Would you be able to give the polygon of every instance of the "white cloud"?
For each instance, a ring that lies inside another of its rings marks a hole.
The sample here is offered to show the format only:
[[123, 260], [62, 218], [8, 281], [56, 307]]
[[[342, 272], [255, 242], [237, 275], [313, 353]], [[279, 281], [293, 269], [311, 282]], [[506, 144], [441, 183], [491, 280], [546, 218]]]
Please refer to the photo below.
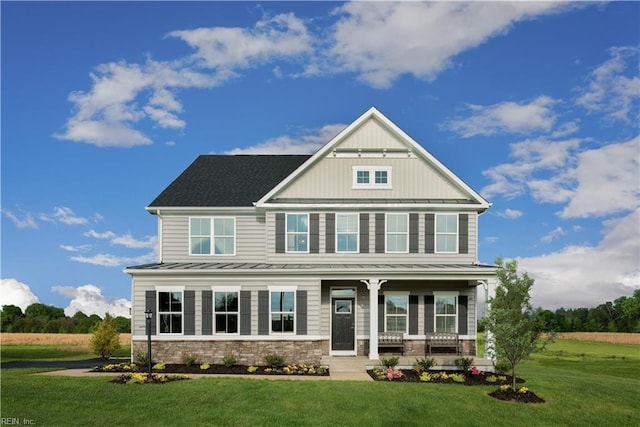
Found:
[[33, 218], [30, 213], [24, 214], [23, 218], [18, 217], [17, 215], [6, 209], [2, 208], [1, 211], [4, 215], [12, 221], [16, 227], [21, 228], [28, 228], [37, 229], [38, 225]]
[[590, 216], [600, 216], [633, 210], [638, 206], [640, 191], [640, 135], [626, 142], [615, 144], [610, 144], [597, 149], [589, 150], [579, 153], [577, 157], [578, 165], [572, 174], [577, 183], [573, 192], [569, 203], [560, 213], [561, 218], [582, 218]]
[[450, 65], [454, 56], [485, 42], [492, 37], [507, 33], [514, 23], [546, 14], [556, 13], [576, 6], [566, 3], [538, 2], [350, 2], [336, 10], [339, 20], [335, 27], [327, 67], [332, 71], [351, 71], [358, 74], [359, 79], [372, 86], [382, 88], [389, 87], [394, 80], [403, 74], [410, 74], [422, 79], [431, 80]]
[[334, 137], [348, 125], [342, 124], [329, 124], [320, 128], [307, 130], [300, 135], [294, 136], [290, 136], [286, 135], [271, 139], [253, 146], [245, 148], [237, 148], [224, 153], [233, 155], [240, 154], [310, 154], [315, 152]]
[[513, 210], [508, 208], [503, 211], [496, 212], [496, 216], [497, 215], [504, 218], [511, 219], [515, 219], [520, 218], [523, 214], [523, 212], [518, 210]]
[[60, 248], [62, 249], [69, 252], [85, 252], [91, 249], [91, 245], [81, 245], [77, 246], [69, 245], [62, 245], [61, 243]]
[[[556, 120], [556, 115], [552, 108], [556, 101], [546, 96], [541, 96], [529, 103], [504, 102], [488, 106], [474, 105], [467, 105], [471, 111], [471, 117], [464, 119], [453, 120], [445, 124], [447, 128], [466, 138], [478, 135], [488, 136], [498, 133], [530, 133], [536, 131], [549, 131], [553, 126]], [[564, 128], [564, 133], [572, 129]]]
[[135, 257], [128, 257], [102, 253], [92, 256], [74, 256], [70, 259], [77, 262], [110, 267], [116, 267], [152, 263], [157, 261], [157, 255], [154, 251], [147, 254]]
[[24, 311], [29, 305], [39, 302], [38, 298], [31, 290], [29, 286], [12, 278], [7, 279], [2, 279], [0, 282], [0, 307], [6, 305], [14, 305], [20, 307]]
[[147, 248], [155, 248], [157, 244], [157, 236], [147, 236], [142, 240], [135, 239], [132, 235], [128, 233], [124, 235], [118, 235], [111, 231], [107, 231], [102, 233], [99, 233], [92, 229], [84, 233], [85, 236], [100, 239], [108, 239], [112, 245], [119, 245], [134, 249]]
[[39, 213], [39, 217], [40, 219], [47, 222], [55, 222], [67, 225], [85, 225], [90, 221], [86, 218], [78, 216], [75, 213], [72, 209], [68, 207], [63, 206], [61, 207], [54, 207], [52, 214]]
[[637, 126], [638, 119], [640, 119], [638, 111], [638, 101], [640, 97], [640, 79], [637, 74], [637, 61], [640, 50], [636, 45], [627, 47], [613, 47], [609, 49], [611, 58], [599, 66], [589, 75], [587, 87], [578, 89], [580, 94], [575, 103], [590, 112], [603, 112], [610, 121], [620, 121]]
[[52, 287], [53, 291], [62, 295], [72, 298], [68, 306], [64, 309], [65, 315], [71, 317], [79, 311], [89, 316], [93, 314], [103, 317], [107, 312], [114, 317], [119, 316], [130, 317], [129, 309], [131, 305], [130, 301], [123, 298], [106, 297], [102, 295], [102, 290], [94, 285], [89, 284], [77, 287], [65, 286], [56, 286]]
[[562, 227], [558, 226], [553, 230], [546, 235], [541, 238], [541, 241], [545, 243], [550, 243], [554, 240], [566, 234], [566, 232]]
[[553, 310], [562, 307], [591, 307], [607, 301], [611, 301], [623, 295], [631, 295], [635, 289], [640, 288], [640, 266], [637, 262], [640, 258], [640, 210], [636, 210], [625, 217], [604, 221], [604, 237], [597, 246], [569, 246], [557, 252], [538, 256], [519, 259], [519, 269], [528, 272], [535, 281], [531, 294], [534, 305]]

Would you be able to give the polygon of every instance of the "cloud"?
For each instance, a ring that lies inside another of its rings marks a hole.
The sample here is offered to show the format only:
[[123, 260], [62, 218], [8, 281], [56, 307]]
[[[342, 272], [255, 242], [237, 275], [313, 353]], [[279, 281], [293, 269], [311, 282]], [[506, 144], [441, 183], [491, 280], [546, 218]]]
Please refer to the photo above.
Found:
[[93, 314], [103, 317], [107, 312], [113, 316], [121, 316], [129, 318], [130, 314], [129, 310], [131, 306], [131, 302], [123, 298], [106, 297], [102, 295], [102, 290], [94, 285], [89, 284], [77, 287], [65, 286], [56, 286], [52, 287], [53, 291], [67, 297], [72, 298], [68, 306], [64, 309], [65, 315], [71, 317], [78, 312], [82, 312], [89, 316]]
[[91, 256], [74, 256], [70, 259], [77, 262], [109, 267], [116, 267], [134, 265], [152, 263], [157, 261], [157, 255], [154, 251], [147, 254], [135, 257], [131, 257], [119, 256], [111, 254], [107, 254], [103, 253]]
[[578, 88], [579, 95], [575, 102], [588, 111], [605, 113], [607, 119], [614, 122], [619, 121], [636, 126], [640, 116], [638, 109], [638, 101], [640, 97], [640, 79], [637, 74], [638, 60], [640, 48], [636, 46], [614, 47], [609, 49], [610, 59], [599, 66], [589, 75], [587, 87]]
[[[546, 96], [541, 96], [529, 103], [504, 102], [490, 106], [468, 105], [472, 115], [468, 118], [449, 121], [444, 127], [460, 134], [463, 138], [467, 138], [478, 135], [488, 136], [498, 133], [529, 133], [537, 131], [549, 131], [553, 126], [556, 120], [556, 115], [551, 107], [557, 102]], [[570, 126], [560, 133], [566, 133], [571, 130]]]
[[12, 278], [7, 279], [2, 279], [0, 282], [0, 307], [7, 305], [14, 305], [20, 307], [24, 311], [29, 305], [39, 302], [38, 298], [31, 290], [29, 286]]
[[342, 124], [329, 124], [320, 128], [305, 130], [301, 135], [291, 136], [286, 135], [277, 137], [247, 148], [235, 148], [224, 153], [226, 154], [236, 155], [239, 154], [310, 154], [315, 152], [334, 137], [348, 125]]
[[623, 295], [631, 295], [635, 289], [640, 288], [640, 267], [638, 263], [640, 256], [640, 210], [636, 210], [625, 217], [603, 221], [603, 240], [596, 246], [568, 246], [557, 252], [531, 257], [519, 258], [519, 270], [528, 272], [535, 281], [531, 294], [534, 305], [553, 310], [562, 307], [591, 307], [597, 304], [613, 300]]
[[511, 219], [515, 219], [520, 218], [523, 214], [523, 212], [518, 210], [513, 210], [508, 208], [503, 211], [496, 212], [496, 216], [497, 215], [503, 218]]
[[541, 238], [541, 241], [545, 243], [550, 243], [554, 240], [566, 234], [566, 232], [562, 227], [558, 226], [553, 230], [546, 235]]
[[515, 23], [542, 15], [560, 12], [575, 6], [567, 3], [539, 2], [372, 2], [350, 2], [336, 9], [339, 19], [334, 29], [328, 55], [330, 59], [326, 67], [334, 72], [347, 71], [357, 73], [360, 80], [374, 87], [387, 89], [400, 75], [409, 74], [421, 79], [433, 80], [438, 74], [451, 65], [453, 57], [484, 42], [493, 37], [506, 34]]
[[72, 209], [68, 207], [63, 206], [61, 207], [54, 207], [52, 214], [39, 213], [39, 217], [40, 219], [47, 222], [55, 222], [67, 225], [85, 225], [90, 221], [86, 218], [78, 216], [75, 213]]
[[85, 252], [91, 249], [91, 245], [81, 245], [77, 246], [69, 245], [62, 245], [61, 243], [60, 248], [62, 249], [69, 252]]
[[17, 228], [25, 228], [38, 229], [38, 225], [33, 218], [30, 213], [24, 214], [23, 218], [18, 217], [17, 215], [6, 209], [2, 208], [0, 211], [8, 218], [12, 221]]
[[92, 229], [84, 233], [85, 236], [100, 239], [108, 239], [112, 245], [119, 245], [134, 249], [147, 248], [155, 248], [157, 245], [157, 236], [147, 236], [142, 240], [135, 239], [130, 233], [120, 236], [111, 231], [107, 231], [102, 233], [99, 233]]

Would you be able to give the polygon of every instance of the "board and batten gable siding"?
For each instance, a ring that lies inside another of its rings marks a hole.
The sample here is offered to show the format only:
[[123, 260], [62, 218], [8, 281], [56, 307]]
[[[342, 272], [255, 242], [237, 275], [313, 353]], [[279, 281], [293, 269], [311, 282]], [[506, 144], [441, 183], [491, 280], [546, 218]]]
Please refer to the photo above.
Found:
[[[431, 214], [423, 212], [409, 212], [409, 218], [411, 234], [409, 240], [409, 253], [384, 253], [384, 212], [360, 212], [360, 221], [361, 239], [363, 236], [362, 230], [367, 226], [368, 251], [364, 253], [362, 239], [360, 243], [360, 253], [337, 253], [335, 249], [335, 231], [327, 230], [327, 216], [329, 220], [329, 226], [335, 226], [335, 215], [331, 212], [323, 212], [318, 215], [318, 232], [319, 238], [318, 253], [296, 253], [276, 252], [276, 216], [283, 213], [266, 212], [266, 235], [267, 245], [266, 262], [281, 263], [330, 263], [334, 262], [347, 263], [400, 263], [415, 262], [423, 263], [428, 262], [444, 264], [448, 263], [465, 264], [471, 264], [477, 260], [476, 252], [477, 248], [477, 213], [473, 212], [463, 213], [461, 217], [467, 216], [467, 253], [432, 253], [427, 253], [426, 217]], [[326, 243], [327, 238], [331, 239], [328, 251]], [[376, 221], [382, 225], [376, 228]]]

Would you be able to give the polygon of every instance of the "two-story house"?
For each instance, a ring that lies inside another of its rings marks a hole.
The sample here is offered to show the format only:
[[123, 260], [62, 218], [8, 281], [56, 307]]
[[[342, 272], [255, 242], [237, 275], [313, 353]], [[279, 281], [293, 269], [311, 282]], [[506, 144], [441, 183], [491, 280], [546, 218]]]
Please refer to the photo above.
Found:
[[477, 288], [494, 284], [496, 267], [478, 264], [478, 218], [490, 204], [375, 108], [371, 108], [313, 155], [206, 155], [200, 156], [146, 208], [158, 221], [159, 262], [125, 269], [132, 277], [132, 353], [146, 352], [145, 310], [153, 312], [151, 328], [154, 361], [180, 362], [185, 355], [197, 355], [202, 362], [219, 363], [225, 355], [234, 355], [240, 364], [259, 364], [266, 353], [280, 354], [290, 363], [318, 363], [323, 356], [366, 355], [371, 359], [379, 359], [378, 331], [404, 332], [406, 355], [425, 355], [425, 336], [434, 331], [458, 332], [465, 355], [476, 355]]

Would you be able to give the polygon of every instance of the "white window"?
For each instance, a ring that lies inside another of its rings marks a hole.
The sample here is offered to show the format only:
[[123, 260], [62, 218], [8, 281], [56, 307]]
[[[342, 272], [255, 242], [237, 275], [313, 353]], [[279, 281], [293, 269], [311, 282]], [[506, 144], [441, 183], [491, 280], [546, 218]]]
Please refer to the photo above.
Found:
[[157, 291], [158, 307], [159, 331], [160, 334], [181, 334], [183, 331], [183, 291]]
[[457, 294], [449, 293], [443, 293], [441, 294], [434, 294], [435, 306], [435, 332], [446, 332], [457, 333]]
[[216, 217], [210, 218], [194, 217], [190, 219], [190, 255], [235, 255], [235, 218], [231, 217]]
[[385, 332], [400, 332], [407, 333], [408, 315], [408, 294], [404, 293], [385, 293]]
[[436, 245], [435, 249], [436, 253], [457, 253], [458, 233], [458, 214], [438, 214], [436, 218], [435, 243]]
[[386, 216], [386, 225], [385, 229], [386, 237], [386, 253], [408, 253], [408, 214], [403, 213], [399, 214], [395, 214], [388, 213]]
[[359, 218], [358, 214], [336, 214], [336, 247], [338, 253], [359, 252], [359, 243], [358, 239], [359, 235]]
[[309, 228], [309, 214], [287, 214], [286, 219], [287, 252], [301, 252], [305, 253], [309, 250], [308, 246]]
[[295, 300], [296, 292], [292, 290], [271, 290], [270, 294], [271, 330], [272, 333], [295, 333]]
[[237, 334], [239, 329], [238, 325], [239, 315], [239, 292], [235, 291], [227, 291], [222, 290], [214, 292], [214, 304], [215, 326], [215, 334]]
[[388, 166], [352, 166], [353, 176], [353, 184], [352, 188], [357, 189], [391, 189], [392, 187], [391, 174], [392, 168]]

